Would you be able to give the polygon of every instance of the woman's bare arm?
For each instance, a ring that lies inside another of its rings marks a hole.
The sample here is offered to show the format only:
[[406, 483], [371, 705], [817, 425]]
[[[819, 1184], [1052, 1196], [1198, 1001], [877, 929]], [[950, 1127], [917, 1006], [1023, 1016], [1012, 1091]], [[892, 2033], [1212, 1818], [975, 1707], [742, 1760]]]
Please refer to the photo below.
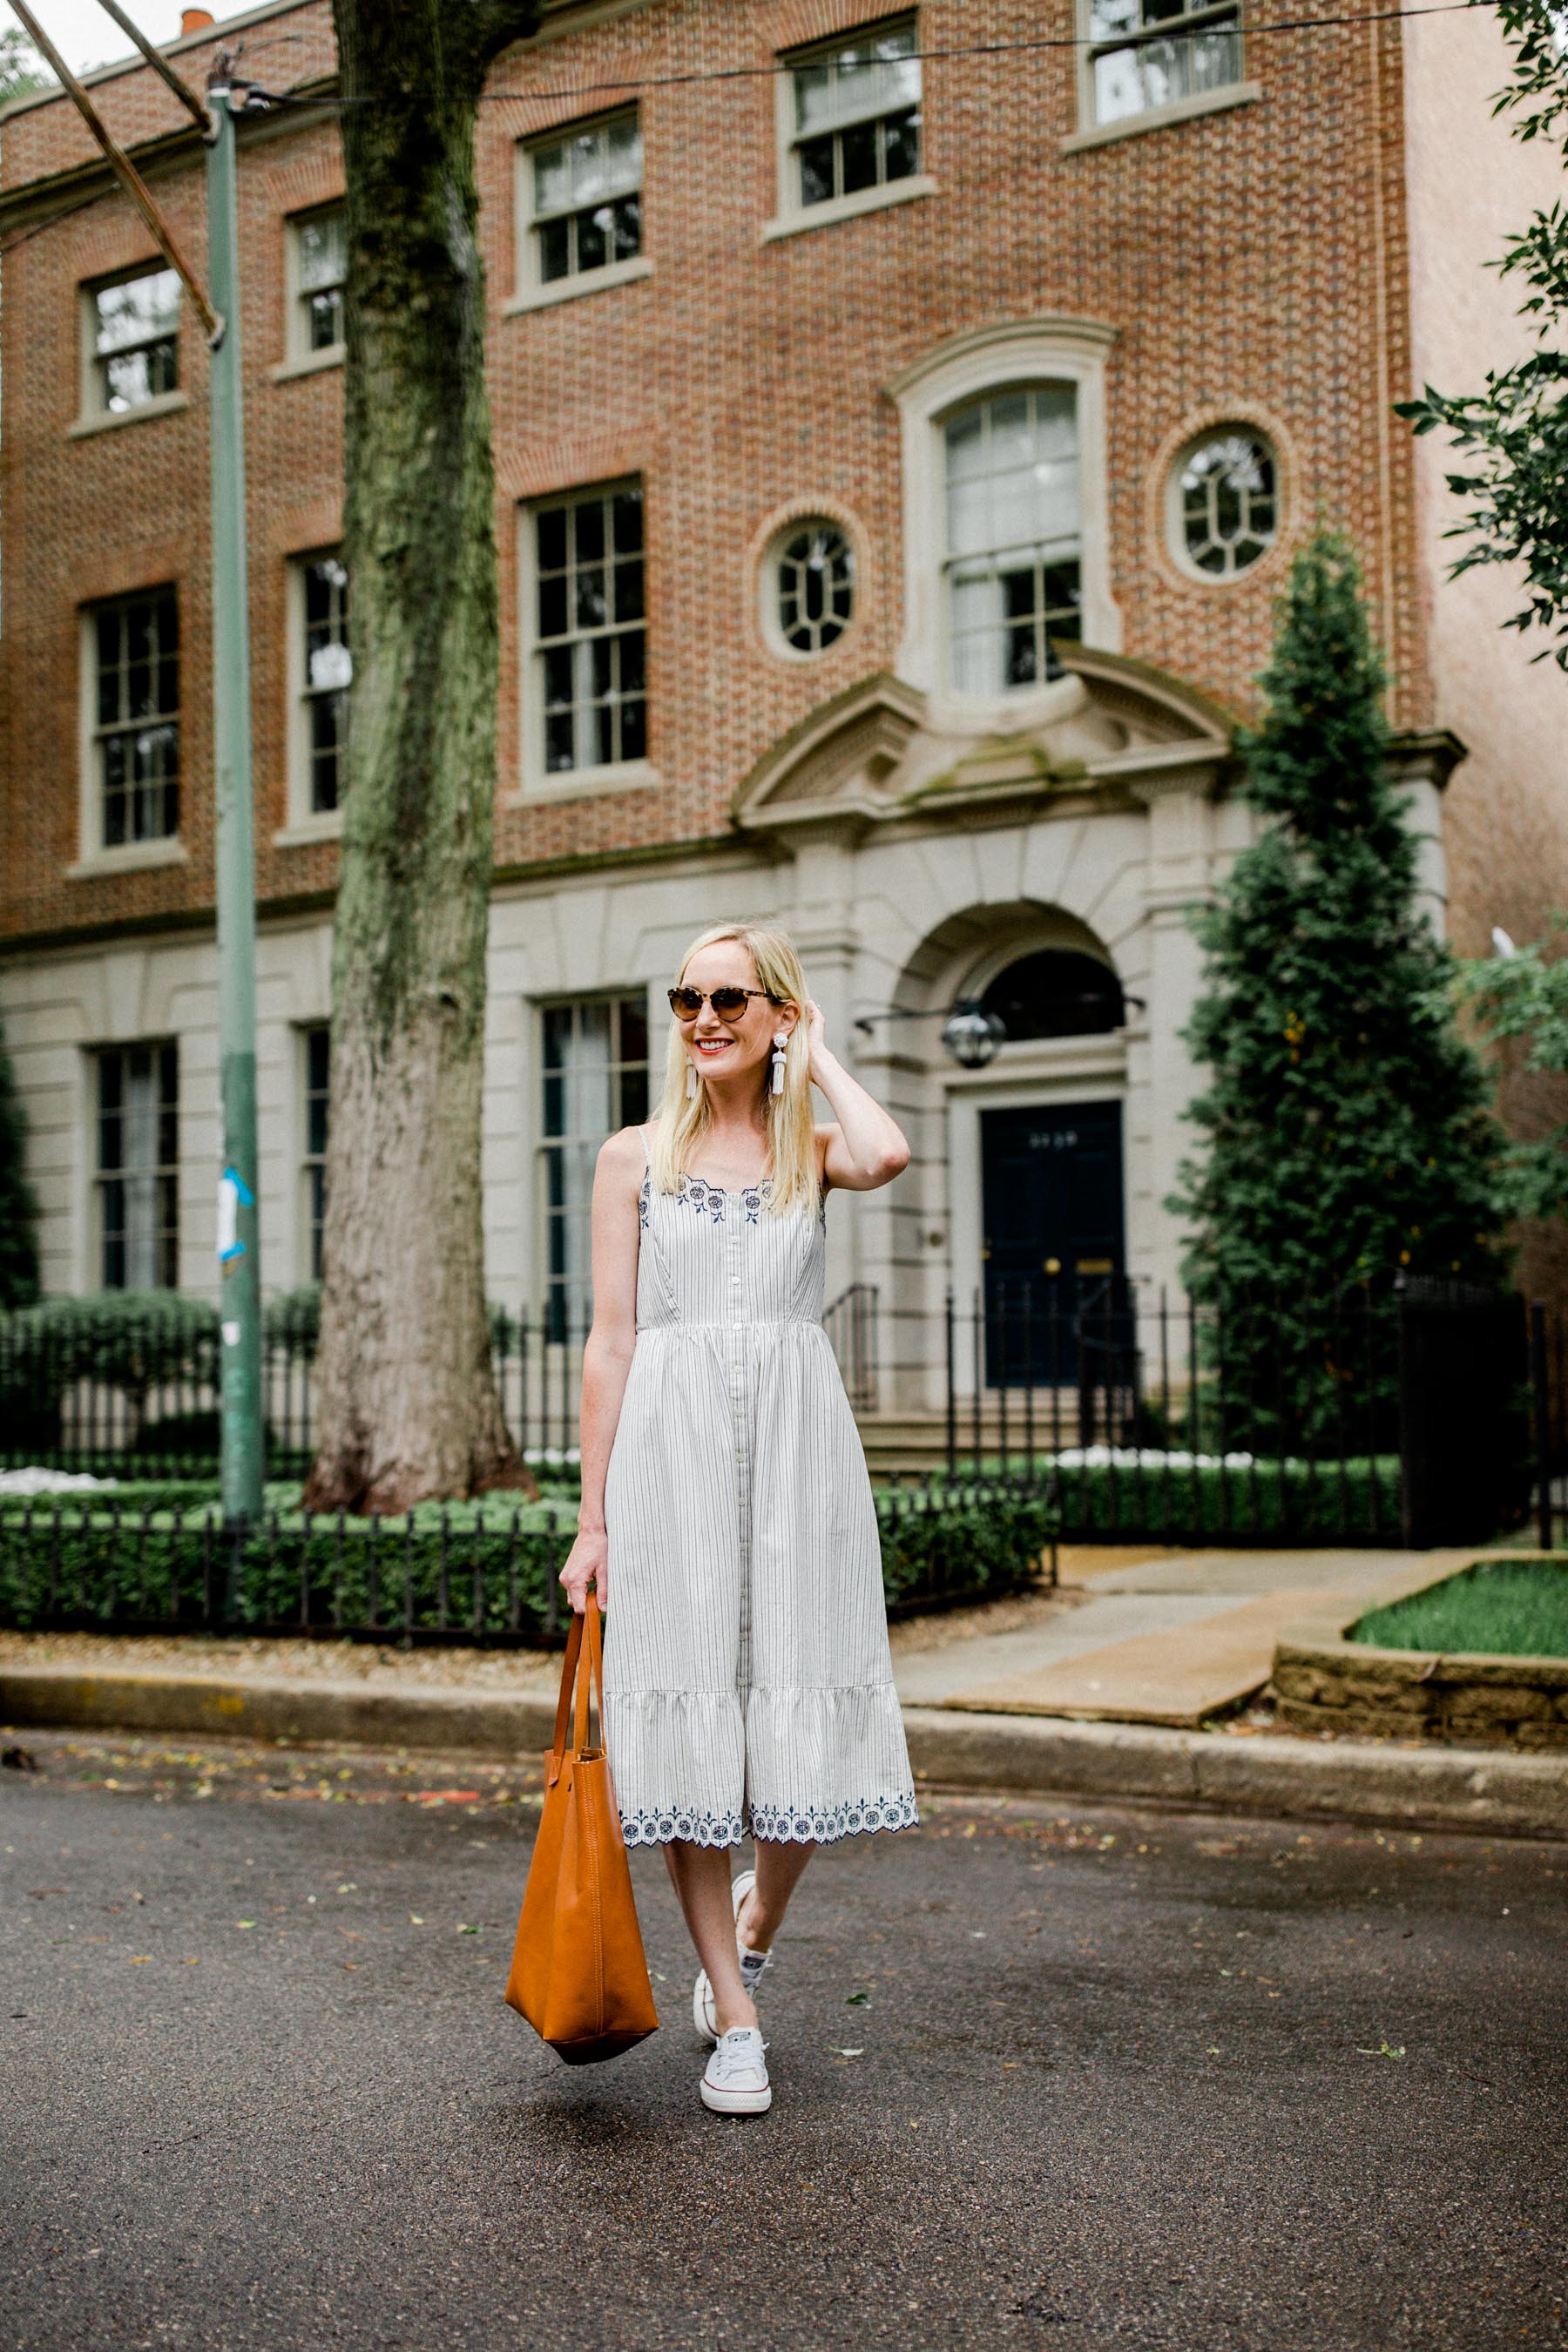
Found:
[[810, 1076], [837, 1116], [835, 1123], [817, 1129], [824, 1181], [827, 1186], [853, 1190], [875, 1190], [893, 1180], [907, 1165], [910, 1156], [910, 1145], [897, 1123], [826, 1046], [824, 1016], [814, 1002], [806, 1010], [810, 1058]]
[[639, 1241], [638, 1196], [645, 1155], [636, 1129], [626, 1129], [605, 1140], [597, 1156], [591, 1205], [593, 1321], [584, 1351], [579, 1436], [582, 1492], [578, 1532], [560, 1577], [576, 1612], [583, 1611], [591, 1586], [603, 1608], [607, 1601], [607, 1541], [604, 1509], [606, 1475], [635, 1345], [637, 1278]]

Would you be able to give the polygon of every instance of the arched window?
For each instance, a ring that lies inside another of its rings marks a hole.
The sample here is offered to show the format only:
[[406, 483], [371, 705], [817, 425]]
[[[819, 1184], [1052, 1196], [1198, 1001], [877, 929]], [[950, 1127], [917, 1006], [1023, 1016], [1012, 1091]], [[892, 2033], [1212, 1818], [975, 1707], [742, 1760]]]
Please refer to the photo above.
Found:
[[945, 571], [950, 684], [960, 694], [987, 698], [1060, 676], [1051, 640], [1080, 635], [1080, 520], [1078, 407], [1076, 385], [1064, 383], [1010, 388], [965, 407], [945, 422]]
[[1002, 1019], [1007, 1042], [1106, 1034], [1121, 1026], [1126, 1017], [1123, 993], [1115, 971], [1094, 956], [1074, 950], [1045, 949], [1013, 961], [990, 982], [981, 1001], [983, 1010]]

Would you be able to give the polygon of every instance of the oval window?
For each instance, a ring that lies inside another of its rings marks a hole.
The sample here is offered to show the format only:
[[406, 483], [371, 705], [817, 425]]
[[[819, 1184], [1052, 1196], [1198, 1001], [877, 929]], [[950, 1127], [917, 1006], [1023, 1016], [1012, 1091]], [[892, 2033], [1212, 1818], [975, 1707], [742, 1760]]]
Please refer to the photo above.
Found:
[[775, 541], [773, 561], [773, 618], [782, 647], [795, 656], [811, 656], [824, 651], [843, 635], [853, 615], [855, 587], [854, 552], [847, 534], [840, 525], [819, 518], [791, 524]]
[[1170, 503], [1173, 549], [1184, 567], [1213, 581], [1236, 577], [1257, 562], [1274, 542], [1279, 527], [1277, 463], [1270, 444], [1253, 429], [1225, 426], [1206, 434], [1188, 446], [1173, 469]]

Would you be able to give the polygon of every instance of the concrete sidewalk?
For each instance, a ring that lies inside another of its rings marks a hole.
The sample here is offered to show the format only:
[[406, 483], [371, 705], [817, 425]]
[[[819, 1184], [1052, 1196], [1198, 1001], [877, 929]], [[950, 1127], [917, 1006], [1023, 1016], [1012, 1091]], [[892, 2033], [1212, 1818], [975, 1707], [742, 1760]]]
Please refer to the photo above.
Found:
[[[1270, 1675], [1276, 1627], [1289, 1617], [1358, 1608], [1431, 1581], [1471, 1554], [1174, 1552], [1071, 1549], [1061, 1555], [1062, 1588], [893, 1627], [894, 1664], [914, 1769], [921, 1786], [1145, 1800], [1291, 1817], [1469, 1828], [1518, 1835], [1568, 1838], [1568, 1768], [1559, 1757], [1277, 1733], [1243, 1724], [1205, 1729], [1207, 1718], [1259, 1691]], [[535, 1653], [378, 1649], [342, 1643], [0, 1634], [0, 1723], [171, 1737], [234, 1737], [304, 1746], [340, 1743], [512, 1758], [549, 1743], [560, 1660]]]
[[1474, 1556], [1468, 1551], [1415, 1553], [1397, 1550], [1204, 1551], [1074, 1546], [1059, 1556], [1064, 1606], [1025, 1626], [895, 1654], [896, 1679], [905, 1705], [1193, 1727], [1258, 1693], [1269, 1679], [1278, 1631], [1294, 1619], [1353, 1613], [1435, 1580]]

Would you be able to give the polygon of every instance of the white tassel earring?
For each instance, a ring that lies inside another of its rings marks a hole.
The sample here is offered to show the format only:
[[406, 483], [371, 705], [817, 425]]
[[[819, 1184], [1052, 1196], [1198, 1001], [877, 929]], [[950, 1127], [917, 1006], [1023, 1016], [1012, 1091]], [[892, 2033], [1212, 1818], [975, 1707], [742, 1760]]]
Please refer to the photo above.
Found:
[[773, 1097], [779, 1097], [784, 1092], [787, 1033], [779, 1032], [774, 1034], [772, 1064], [771, 1091]]
[[699, 1090], [699, 1080], [694, 1063], [689, 1059], [687, 1070], [686, 1097], [689, 1101], [696, 1097]]

